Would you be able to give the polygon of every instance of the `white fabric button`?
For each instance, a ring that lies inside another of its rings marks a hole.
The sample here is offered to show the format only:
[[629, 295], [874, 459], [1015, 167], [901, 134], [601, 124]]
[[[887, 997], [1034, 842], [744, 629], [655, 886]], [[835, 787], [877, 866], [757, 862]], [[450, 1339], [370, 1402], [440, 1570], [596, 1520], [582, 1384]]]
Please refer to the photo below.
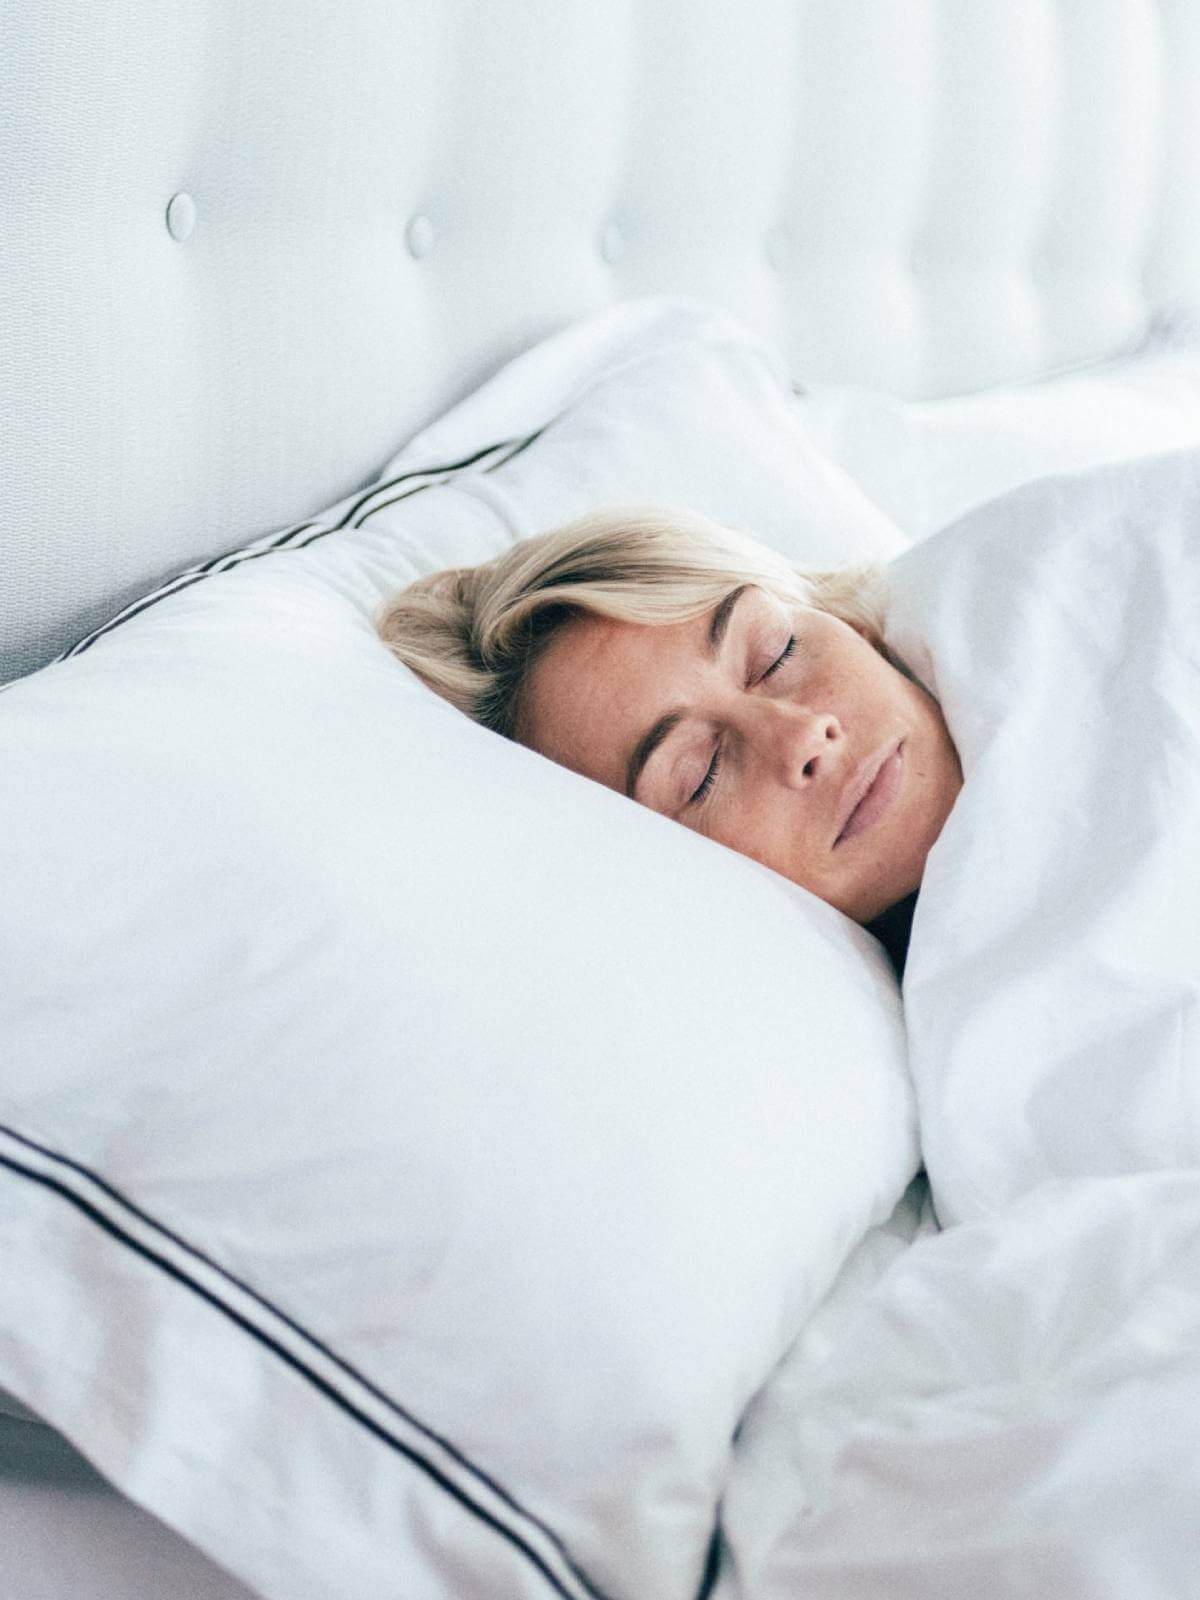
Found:
[[410, 219], [406, 232], [407, 247], [411, 256], [418, 260], [428, 255], [434, 245], [435, 235], [433, 225], [427, 215], [417, 214]]
[[196, 221], [196, 207], [192, 198], [188, 193], [181, 191], [173, 196], [168, 205], [166, 212], [166, 222], [169, 233], [177, 241], [186, 240], [193, 232]]
[[621, 229], [615, 221], [609, 221], [601, 230], [599, 238], [599, 251], [602, 258], [607, 264], [613, 264], [620, 256], [624, 250], [625, 242]]

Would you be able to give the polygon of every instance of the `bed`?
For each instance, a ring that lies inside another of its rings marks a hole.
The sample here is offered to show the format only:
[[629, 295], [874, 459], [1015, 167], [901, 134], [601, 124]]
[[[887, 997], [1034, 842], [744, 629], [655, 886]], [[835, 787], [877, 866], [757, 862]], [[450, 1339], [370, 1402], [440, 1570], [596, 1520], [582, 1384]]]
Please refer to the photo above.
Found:
[[[1200, 550], [1200, 18], [1183, 2], [760, 0], [739, 13], [707, 0], [545, 7], [438, 0], [91, 7], [61, 0], [0, 19], [5, 96], [0, 783], [0, 1588], [25, 1600], [543, 1597], [780, 1600], [785, 1596], [1189, 1596], [1200, 1568], [1200, 1215], [1195, 832], [1200, 800]], [[890, 564], [890, 641], [944, 702], [969, 778], [923, 889], [903, 991], [871, 937], [778, 877], [465, 722], [389, 660], [370, 620], [396, 586], [616, 500], [689, 505], [749, 530], [800, 565]]]

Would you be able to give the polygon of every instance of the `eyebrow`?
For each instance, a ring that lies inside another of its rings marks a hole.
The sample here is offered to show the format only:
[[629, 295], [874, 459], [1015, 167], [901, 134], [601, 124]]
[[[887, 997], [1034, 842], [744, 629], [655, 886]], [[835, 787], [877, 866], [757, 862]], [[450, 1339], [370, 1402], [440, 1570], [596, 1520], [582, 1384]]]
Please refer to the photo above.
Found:
[[[652, 754], [684, 718], [683, 710], [676, 709], [666, 713], [658, 719], [636, 745], [627, 763], [625, 794], [632, 799], [643, 769]], [[726, 635], [733, 611], [739, 599], [752, 586], [744, 583], [727, 594], [716, 608], [710, 620], [706, 636], [705, 653], [709, 659], [715, 658]]]

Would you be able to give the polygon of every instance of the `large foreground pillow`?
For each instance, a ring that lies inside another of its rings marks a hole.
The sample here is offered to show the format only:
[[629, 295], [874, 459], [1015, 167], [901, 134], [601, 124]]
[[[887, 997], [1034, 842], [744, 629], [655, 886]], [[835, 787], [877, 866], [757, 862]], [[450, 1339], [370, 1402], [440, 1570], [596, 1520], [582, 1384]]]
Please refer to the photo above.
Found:
[[889, 1213], [916, 1166], [897, 987], [870, 936], [776, 875], [468, 722], [396, 665], [370, 624], [377, 600], [416, 571], [485, 556], [600, 499], [670, 495], [772, 537], [798, 559], [877, 553], [895, 534], [806, 449], [774, 359], [734, 325], [689, 307], [641, 308], [569, 348], [586, 367], [545, 428], [480, 442], [444, 427], [438, 454], [392, 463], [380, 485], [329, 514], [183, 577], [55, 665], [0, 694], [0, 1242], [0, 1383], [63, 1431], [121, 1488], [272, 1600], [692, 1596], [701, 1581], [737, 1418], [867, 1227]]
[[886, 639], [937, 693], [960, 753], [966, 782], [928, 861], [905, 972], [906, 1011], [926, 1162], [943, 1223], [991, 1214], [1045, 1179], [1123, 1174], [1200, 1165], [1200, 658], [1200, 452], [1190, 451], [1043, 481], [999, 499], [892, 564]]

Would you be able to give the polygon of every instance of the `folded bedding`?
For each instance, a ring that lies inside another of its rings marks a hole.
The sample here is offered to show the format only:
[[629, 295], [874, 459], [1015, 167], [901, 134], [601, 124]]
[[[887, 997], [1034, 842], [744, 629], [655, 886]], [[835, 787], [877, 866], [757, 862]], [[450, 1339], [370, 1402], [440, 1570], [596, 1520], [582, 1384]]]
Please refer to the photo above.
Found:
[[1141, 350], [1094, 367], [1029, 384], [1008, 386], [931, 401], [909, 401], [862, 387], [818, 385], [804, 391], [798, 402], [809, 438], [848, 473], [915, 540], [930, 536], [971, 510], [1023, 484], [1048, 476], [1200, 445], [1200, 352], [1192, 345], [1176, 345], [1163, 336]]
[[912, 1070], [919, 1098], [923, 1149], [939, 1217], [947, 1223], [987, 1215], [1047, 1178], [1110, 1175], [1200, 1164], [1200, 941], [1195, 930], [1200, 894], [1200, 454], [1193, 450], [1041, 481], [992, 502], [892, 563], [887, 641], [938, 696], [961, 756], [964, 788], [928, 863], [914, 922], [904, 993]]
[[915, 1198], [851, 1260], [831, 1296], [751, 1406], [738, 1437], [724, 1501], [720, 1576], [711, 1600], [1021, 1600], [1185, 1600], [1197, 1592], [1200, 1550], [1200, 1175], [1195, 1170], [1047, 1182], [1000, 1214], [938, 1233]]
[[887, 642], [939, 696], [963, 761], [964, 788], [926, 866], [903, 987], [929, 1190], [865, 1242], [746, 1414], [723, 1507], [724, 1546], [715, 1600], [951, 1600], [1052, 1595], [1057, 1600], [1156, 1600], [1195, 1594], [1200, 1561], [1200, 955], [1200, 454], [1183, 452], [1041, 481], [992, 502], [892, 563]]

